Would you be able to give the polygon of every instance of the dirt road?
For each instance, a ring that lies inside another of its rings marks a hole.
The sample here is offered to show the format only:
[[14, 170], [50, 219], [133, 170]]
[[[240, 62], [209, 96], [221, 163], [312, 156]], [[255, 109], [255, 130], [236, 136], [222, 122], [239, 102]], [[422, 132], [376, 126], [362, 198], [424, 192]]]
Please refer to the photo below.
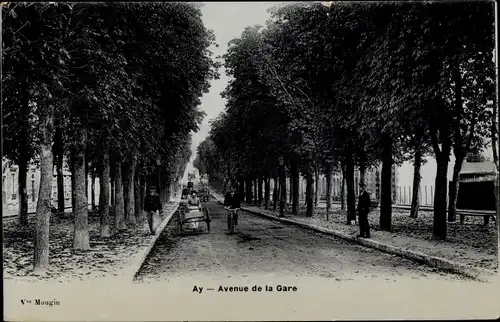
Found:
[[269, 220], [244, 212], [239, 214], [239, 223], [233, 235], [228, 234], [226, 218], [226, 213], [221, 205], [214, 200], [208, 203], [212, 220], [210, 233], [206, 233], [205, 223], [200, 223], [204, 233], [176, 236], [174, 224], [167, 227], [137, 275], [136, 280], [145, 282], [183, 277], [209, 276], [230, 278], [252, 276], [256, 275], [292, 277], [299, 276], [333, 278], [339, 280], [379, 279], [394, 280], [401, 278], [451, 280], [463, 279], [455, 275], [445, 273], [404, 259], [327, 236]]

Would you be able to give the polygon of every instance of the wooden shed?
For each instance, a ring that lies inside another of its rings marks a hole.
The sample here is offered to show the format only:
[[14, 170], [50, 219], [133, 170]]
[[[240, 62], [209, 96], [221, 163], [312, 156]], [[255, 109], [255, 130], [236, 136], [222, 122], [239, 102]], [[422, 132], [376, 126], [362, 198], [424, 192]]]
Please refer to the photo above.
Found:
[[496, 206], [495, 199], [495, 190], [496, 168], [493, 162], [489, 161], [485, 161], [483, 162], [470, 162], [464, 163], [459, 179], [460, 180], [458, 197], [457, 200], [457, 209], [483, 210], [495, 210]]

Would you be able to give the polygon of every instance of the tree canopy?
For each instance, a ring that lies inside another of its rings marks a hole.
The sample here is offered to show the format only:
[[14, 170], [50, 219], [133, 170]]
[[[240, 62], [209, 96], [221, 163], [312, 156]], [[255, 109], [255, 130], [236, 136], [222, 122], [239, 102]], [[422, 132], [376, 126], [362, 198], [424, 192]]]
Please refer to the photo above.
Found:
[[[453, 153], [459, 166], [467, 154], [484, 149], [489, 142], [492, 115], [494, 66], [492, 61], [493, 45], [493, 10], [491, 3], [337, 3], [327, 6], [316, 3], [302, 3], [278, 7], [272, 10], [270, 19], [265, 26], [247, 27], [239, 38], [232, 40], [225, 58], [226, 73], [232, 78], [223, 94], [227, 100], [226, 109], [212, 124], [210, 136], [198, 151], [198, 167], [213, 177], [224, 176], [230, 181], [242, 176], [256, 178], [261, 176], [274, 177], [281, 157], [285, 159], [285, 165], [292, 173], [295, 160], [299, 160], [301, 171], [306, 177], [315, 171], [341, 170], [347, 181], [348, 219], [354, 216], [354, 166], [361, 170], [382, 164], [381, 228], [391, 230], [392, 174], [394, 165], [413, 158], [417, 175], [425, 154], [435, 155], [438, 165], [436, 180], [434, 238], [446, 239], [447, 170], [449, 157]], [[450, 199], [456, 198], [450, 189]]]

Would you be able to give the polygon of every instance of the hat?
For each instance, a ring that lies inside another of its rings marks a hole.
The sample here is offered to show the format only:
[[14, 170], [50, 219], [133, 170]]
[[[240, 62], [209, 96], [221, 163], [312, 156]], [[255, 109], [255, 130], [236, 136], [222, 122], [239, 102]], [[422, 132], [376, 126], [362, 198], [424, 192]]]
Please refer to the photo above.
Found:
[[154, 186], [149, 186], [149, 189], [152, 190], [156, 190], [156, 187]]
[[359, 185], [361, 187], [366, 187], [366, 184], [362, 182], [360, 182]]

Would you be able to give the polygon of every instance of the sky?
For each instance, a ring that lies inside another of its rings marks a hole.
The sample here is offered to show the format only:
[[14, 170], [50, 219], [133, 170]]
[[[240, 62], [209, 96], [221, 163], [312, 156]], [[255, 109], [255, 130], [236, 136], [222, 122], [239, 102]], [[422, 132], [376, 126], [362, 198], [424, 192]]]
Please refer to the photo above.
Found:
[[[226, 52], [228, 43], [231, 39], [238, 38], [246, 27], [258, 24], [264, 26], [270, 15], [267, 10], [281, 3], [279, 2], [209, 2], [203, 3], [202, 12], [202, 18], [206, 28], [213, 30], [215, 34], [218, 48], [212, 48], [215, 57], [222, 55]], [[219, 80], [212, 80], [210, 91], [202, 97], [201, 109], [207, 113], [197, 133], [193, 133], [192, 140], [192, 155], [190, 163], [187, 165], [184, 179], [187, 179], [187, 174], [193, 171], [192, 162], [196, 156], [196, 148], [207, 136], [210, 130], [210, 126], [209, 121], [215, 117], [224, 110], [225, 104], [225, 100], [219, 95], [227, 86], [229, 79], [225, 74], [223, 66], [219, 71], [221, 75]]]

